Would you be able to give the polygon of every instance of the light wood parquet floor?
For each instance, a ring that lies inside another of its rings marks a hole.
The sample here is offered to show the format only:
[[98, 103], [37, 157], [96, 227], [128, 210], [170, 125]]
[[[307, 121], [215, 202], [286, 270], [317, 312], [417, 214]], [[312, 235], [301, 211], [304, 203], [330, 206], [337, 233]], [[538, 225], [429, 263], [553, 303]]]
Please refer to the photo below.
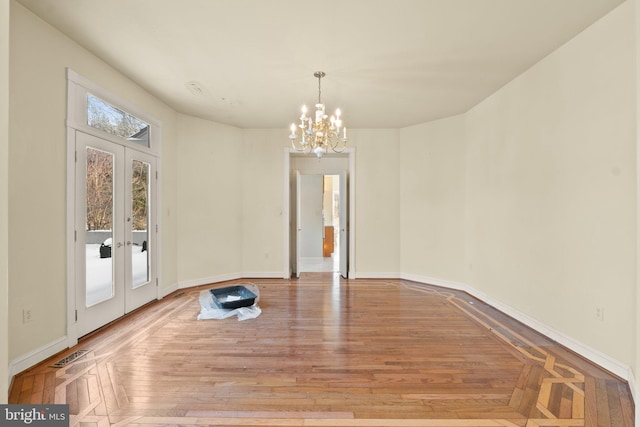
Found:
[[[346, 280], [320, 273], [303, 275], [301, 280], [244, 280], [179, 291], [81, 339], [78, 346], [16, 376], [10, 391], [10, 403], [69, 403], [72, 425], [93, 426], [207, 425], [224, 426], [403, 426], [480, 427], [595, 426], [634, 427], [634, 406], [626, 383], [465, 293], [401, 280]], [[239, 322], [235, 317], [223, 320], [195, 320], [200, 308], [197, 296], [203, 290], [237, 283], [250, 283], [259, 286], [261, 314], [258, 318]], [[90, 352], [62, 369], [50, 365], [78, 348]]]

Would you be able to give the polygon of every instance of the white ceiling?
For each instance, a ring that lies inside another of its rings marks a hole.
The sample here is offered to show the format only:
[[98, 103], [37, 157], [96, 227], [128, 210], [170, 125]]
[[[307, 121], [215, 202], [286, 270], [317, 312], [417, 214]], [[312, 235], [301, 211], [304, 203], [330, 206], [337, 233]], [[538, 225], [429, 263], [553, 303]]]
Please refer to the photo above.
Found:
[[[398, 128], [465, 112], [617, 6], [623, 0], [328, 0], [322, 1], [272, 0], [18, 0], [22, 4], [179, 112], [243, 128], [287, 128], [296, 118], [303, 103], [310, 107], [317, 101], [317, 80], [312, 73], [321, 69], [328, 74], [322, 81], [322, 98], [329, 112], [340, 106], [346, 126], [357, 128]], [[203, 93], [194, 94], [186, 85], [196, 81]]]

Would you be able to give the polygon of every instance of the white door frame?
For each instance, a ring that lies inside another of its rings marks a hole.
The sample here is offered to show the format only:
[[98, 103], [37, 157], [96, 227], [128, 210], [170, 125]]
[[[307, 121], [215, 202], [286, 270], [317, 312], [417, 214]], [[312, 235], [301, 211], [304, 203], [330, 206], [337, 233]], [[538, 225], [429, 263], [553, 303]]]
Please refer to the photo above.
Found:
[[132, 252], [134, 245], [132, 216], [133, 218], [133, 210], [131, 205], [133, 200], [131, 184], [125, 187], [125, 213], [130, 216], [125, 223], [125, 233], [126, 239], [132, 239], [125, 242], [127, 256], [125, 258], [125, 313], [128, 313], [145, 304], [151, 300], [158, 297], [157, 274], [158, 268], [156, 247], [157, 243], [156, 227], [158, 214], [157, 197], [157, 164], [158, 160], [155, 156], [132, 149], [125, 149], [125, 183], [129, 183], [132, 176], [132, 164], [134, 160], [148, 164], [148, 184], [150, 188], [147, 201], [148, 217], [146, 242], [147, 240], [147, 281], [143, 283], [133, 284], [133, 277]]
[[[76, 191], [75, 162], [76, 158], [75, 145], [75, 132], [80, 131], [125, 146], [129, 146], [133, 149], [148, 153], [156, 157], [156, 211], [157, 211], [155, 228], [157, 261], [162, 259], [162, 195], [161, 180], [157, 177], [161, 176], [162, 130], [161, 122], [133, 105], [73, 71], [67, 67], [67, 86], [66, 185], [66, 265], [67, 287], [67, 314], [66, 347], [72, 347], [77, 344], [79, 336], [76, 326], [76, 284], [75, 277], [76, 271], [75, 246], [75, 199]], [[87, 115], [86, 100], [87, 92], [97, 96], [105, 101], [137, 117], [150, 125], [150, 147], [147, 149], [136, 144], [95, 129], [87, 125]], [[163, 297], [158, 284], [163, 282], [161, 268], [156, 268], [156, 299]]]
[[[348, 186], [348, 176], [345, 170], [339, 174], [339, 198], [340, 202], [339, 234], [338, 238], [339, 240], [339, 246], [341, 251], [348, 246], [350, 240], [347, 231], [349, 228], [349, 207], [346, 201], [349, 195]], [[341, 255], [339, 261], [339, 270], [342, 277], [349, 277], [348, 268], [349, 264], [347, 259]]]
[[295, 206], [296, 215], [295, 222], [296, 220], [295, 229], [295, 243], [296, 241], [295, 250], [296, 254], [295, 269], [296, 277], [299, 278], [301, 273], [301, 261], [300, 234], [302, 230], [301, 223], [301, 174], [299, 170], [296, 170], [296, 184], [295, 189], [296, 193]]
[[[75, 300], [76, 320], [81, 320], [81, 325], [76, 324], [77, 329], [80, 336], [114, 320], [125, 314], [125, 249], [122, 243], [125, 238], [125, 172], [125, 148], [121, 146], [91, 135], [76, 131], [76, 171], [75, 242], [76, 249], [75, 254]], [[113, 203], [112, 226], [112, 238], [113, 242], [110, 260], [112, 264], [112, 275], [111, 279], [112, 295], [92, 305], [87, 305], [86, 250], [86, 207], [87, 197], [86, 192], [87, 148], [103, 151], [112, 155], [113, 163], [113, 178], [112, 189]]]
[[[157, 204], [156, 198], [157, 188], [156, 169], [157, 157], [80, 131], [75, 131], [76, 168], [75, 225], [74, 239], [76, 248], [75, 255], [75, 325], [78, 336], [89, 333], [158, 297], [156, 232]], [[85, 189], [86, 175], [86, 150], [89, 147], [107, 152], [113, 155], [113, 204], [111, 261], [113, 265], [112, 287], [114, 292], [112, 296], [92, 305], [87, 305], [86, 254], [86, 206], [87, 198]], [[132, 164], [134, 160], [149, 164], [148, 182], [149, 186], [147, 237], [147, 281], [134, 287], [132, 256], [134, 245], [132, 222], [132, 193], [131, 188]]]
[[[356, 247], [355, 242], [356, 230], [355, 187], [356, 189], [355, 160], [356, 149], [352, 147], [345, 149], [344, 155], [348, 157], [348, 161], [349, 165], [348, 169], [349, 205], [347, 209], [348, 236], [348, 243], [349, 247], [348, 254], [348, 279], [356, 279]], [[283, 237], [284, 249], [283, 258], [284, 262], [283, 271], [283, 279], [290, 279], [292, 274], [291, 257], [290, 251], [291, 221], [290, 187], [293, 171], [291, 169], [291, 157], [297, 155], [301, 154], [292, 148], [284, 148], [284, 198], [283, 221]], [[340, 174], [340, 171], [326, 171], [326, 175], [336, 174]]]

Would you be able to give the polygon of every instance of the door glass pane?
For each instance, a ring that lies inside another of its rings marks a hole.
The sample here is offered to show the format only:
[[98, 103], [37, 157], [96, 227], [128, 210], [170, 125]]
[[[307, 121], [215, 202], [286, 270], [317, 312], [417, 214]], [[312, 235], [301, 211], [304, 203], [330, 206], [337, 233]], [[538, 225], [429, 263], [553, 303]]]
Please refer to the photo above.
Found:
[[114, 292], [113, 275], [113, 264], [111, 256], [113, 232], [113, 222], [114, 182], [113, 178], [114, 166], [114, 155], [97, 149], [87, 147], [86, 174], [86, 205], [87, 209], [86, 218], [86, 307], [91, 306], [113, 297]]
[[131, 203], [132, 209], [132, 261], [132, 289], [149, 282], [149, 187], [150, 164], [133, 159], [132, 164], [132, 175], [131, 179], [132, 187], [132, 199]]

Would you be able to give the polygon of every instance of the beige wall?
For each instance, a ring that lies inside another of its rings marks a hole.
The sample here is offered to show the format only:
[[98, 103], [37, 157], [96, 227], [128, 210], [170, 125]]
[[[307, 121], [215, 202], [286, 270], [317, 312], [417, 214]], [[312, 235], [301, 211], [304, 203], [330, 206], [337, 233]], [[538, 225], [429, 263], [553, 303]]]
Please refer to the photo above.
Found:
[[242, 155], [242, 133], [239, 129], [184, 115], [178, 115], [178, 143], [177, 158], [178, 180], [177, 193], [178, 211], [178, 228], [177, 239], [178, 281], [183, 284], [226, 275], [236, 275], [241, 272], [242, 226], [242, 172], [240, 167]]
[[[631, 296], [636, 294], [636, 203], [637, 197], [634, 36], [632, 5], [628, 1], [464, 115], [409, 128], [401, 131], [401, 238], [403, 274], [434, 277], [443, 281], [461, 282], [571, 338], [628, 365], [635, 366], [636, 338], [636, 303]], [[604, 321], [596, 318], [596, 308], [604, 308]]]
[[355, 215], [356, 229], [356, 258], [355, 262], [357, 277], [369, 277], [378, 275], [398, 277], [400, 269], [400, 236], [399, 232], [400, 220], [400, 154], [399, 131], [394, 129], [352, 129], [350, 133], [350, 142], [356, 149], [355, 173], [356, 177]]
[[9, 106], [9, 19], [10, 7], [9, 0], [0, 0], [0, 404], [7, 403], [9, 342], [8, 307], [8, 187]]
[[[635, 337], [629, 325], [635, 325], [635, 303], [630, 296], [635, 294], [636, 234], [635, 79], [632, 4], [625, 3], [476, 107], [467, 114], [467, 236], [467, 282], [492, 297], [632, 367]], [[596, 318], [597, 307], [604, 308], [604, 322]]]
[[261, 276], [270, 276], [283, 277], [284, 253], [284, 184], [285, 180], [284, 169], [284, 148], [288, 141], [280, 129], [243, 130], [243, 156], [240, 163], [242, 188], [242, 215], [243, 221], [242, 236], [242, 270], [244, 274], [252, 277]]
[[[170, 240], [175, 234], [175, 183], [170, 181], [175, 178], [173, 159], [175, 134], [175, 113], [156, 99], [12, 0], [10, 15], [10, 133], [9, 156], [11, 166], [9, 172], [9, 291], [11, 300], [9, 310], [9, 360], [48, 345], [66, 334], [66, 127], [66, 67], [70, 68], [162, 122], [164, 160], [161, 165], [164, 211], [161, 219], [164, 233], [162, 268], [162, 287], [176, 282], [176, 257], [175, 244]], [[22, 309], [27, 305], [33, 310], [33, 321], [25, 325], [22, 321]]]
[[[284, 193], [284, 151], [289, 142], [280, 129], [256, 129], [242, 130], [187, 116], [179, 115], [178, 159], [178, 203], [179, 207], [178, 248], [179, 281], [182, 286], [199, 283], [210, 279], [241, 275], [249, 277], [281, 277], [284, 273]], [[372, 206], [382, 198], [386, 201], [373, 211], [366, 208], [361, 216], [357, 212], [356, 263], [359, 271], [378, 274], [392, 273], [397, 275], [399, 270], [399, 221], [398, 130], [353, 130], [351, 134], [352, 146], [363, 145], [356, 151], [356, 206]], [[210, 194], [215, 198], [199, 201], [198, 212], [190, 212], [197, 195]], [[211, 245], [211, 241], [223, 241], [230, 247], [217, 249]], [[319, 162], [330, 163], [333, 159], [326, 158]], [[207, 171], [208, 177], [201, 177], [203, 169]], [[317, 164], [315, 157], [311, 162]]]
[[431, 277], [454, 282], [463, 282], [465, 278], [464, 260], [465, 254], [464, 242], [465, 220], [465, 159], [466, 147], [464, 122], [464, 116], [453, 117], [403, 129], [400, 133], [401, 142], [400, 169], [400, 206], [401, 272], [425, 278]]

